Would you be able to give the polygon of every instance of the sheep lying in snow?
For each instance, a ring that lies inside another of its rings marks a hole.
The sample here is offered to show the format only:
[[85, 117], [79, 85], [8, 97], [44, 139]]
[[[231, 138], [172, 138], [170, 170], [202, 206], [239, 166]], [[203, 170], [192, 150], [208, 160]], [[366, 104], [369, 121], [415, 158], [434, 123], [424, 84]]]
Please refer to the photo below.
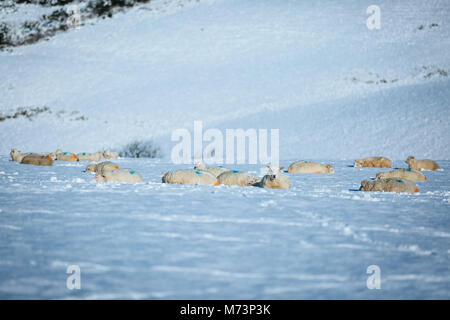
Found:
[[106, 171], [111, 171], [119, 169], [119, 166], [116, 164], [112, 162], [107, 161], [97, 164], [91, 164], [86, 167], [85, 172], [89, 173], [92, 172], [96, 173], [100, 173], [100, 174]]
[[415, 193], [420, 191], [417, 186], [414, 182], [407, 180], [391, 178], [386, 179], [380, 179], [373, 181], [365, 180], [361, 182], [361, 186], [359, 190], [362, 191], [372, 191], [391, 192], [395, 192], [399, 193], [403, 192], [410, 193]]
[[215, 167], [205, 167], [207, 166], [203, 163], [202, 162], [195, 164], [194, 169], [194, 170], [198, 170], [210, 172], [211, 173], [217, 177], [223, 173], [229, 171], [231, 171], [231, 169], [225, 168], [221, 166]]
[[103, 155], [102, 154], [101, 152], [98, 152], [94, 153], [78, 153], [77, 156], [80, 161], [92, 161], [97, 162], [101, 160]]
[[27, 164], [43, 166], [52, 166], [54, 161], [54, 158], [50, 154], [46, 156], [42, 155], [32, 154], [24, 157], [21, 161], [22, 164]]
[[283, 174], [281, 171], [284, 167], [271, 167], [267, 166], [268, 170], [267, 174], [263, 177], [258, 186], [263, 188], [282, 189], [289, 189], [290, 187], [290, 181], [288, 176]]
[[217, 177], [220, 183], [229, 186], [233, 185], [244, 186], [253, 186], [260, 182], [260, 179], [249, 174], [244, 172], [240, 172], [236, 170], [232, 170], [224, 172]]
[[301, 174], [324, 174], [333, 173], [335, 172], [333, 166], [324, 164], [306, 161], [298, 161], [293, 163], [289, 166], [288, 173]]
[[435, 161], [431, 160], [416, 160], [413, 156], [409, 156], [406, 160], [405, 162], [408, 163], [410, 169], [421, 170], [432, 170], [434, 171], [440, 169], [440, 167]]
[[30, 153], [22, 153], [18, 150], [16, 149], [12, 149], [10, 153], [12, 161], [19, 162], [21, 162], [24, 157], [32, 154]]
[[63, 152], [59, 150], [57, 150], [56, 155], [56, 160], [61, 161], [73, 161], [71, 162], [79, 161], [78, 157], [75, 154], [67, 152]]
[[106, 159], [115, 159], [119, 158], [119, 156], [117, 152], [113, 152], [108, 149], [103, 152], [103, 157]]
[[426, 181], [427, 179], [425, 175], [421, 172], [413, 169], [397, 169], [392, 171], [386, 172], [382, 172], [377, 174], [375, 179], [377, 180], [379, 179], [394, 178], [401, 179], [405, 179], [413, 181]]
[[206, 171], [186, 169], [187, 170], [179, 170], [171, 172], [167, 172], [163, 175], [162, 180], [163, 183], [176, 184], [182, 184], [205, 185], [215, 185], [215, 186], [220, 184], [219, 180], [211, 173]]
[[111, 182], [109, 181], [128, 183], [139, 183], [143, 181], [141, 175], [135, 171], [130, 169], [116, 169], [118, 170], [108, 171], [104, 171], [96, 174], [94, 179], [98, 182]]
[[392, 168], [392, 162], [388, 159], [384, 157], [369, 157], [367, 158], [355, 160], [354, 165], [354, 167], [368, 167], [387, 168]]

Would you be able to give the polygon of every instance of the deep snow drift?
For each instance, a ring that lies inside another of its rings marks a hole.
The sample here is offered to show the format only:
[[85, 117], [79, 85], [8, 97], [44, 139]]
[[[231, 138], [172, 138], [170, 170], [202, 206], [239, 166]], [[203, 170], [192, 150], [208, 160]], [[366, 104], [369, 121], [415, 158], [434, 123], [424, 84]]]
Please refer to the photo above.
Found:
[[[282, 299], [317, 298], [449, 298], [450, 227], [449, 210], [450, 206], [449, 161], [439, 162], [445, 171], [425, 172], [428, 181], [418, 183], [421, 192], [417, 194], [369, 193], [357, 191], [361, 181], [387, 169], [353, 168], [351, 162], [341, 161], [332, 162], [336, 169], [335, 175], [291, 175], [292, 190], [272, 190], [250, 187], [167, 185], [160, 183], [161, 172], [174, 168], [172, 164], [155, 160], [118, 160], [121, 166], [136, 169], [143, 176], [145, 183], [140, 185], [96, 184], [92, 175], [82, 172], [86, 163], [57, 163], [54, 167], [41, 168], [13, 163], [3, 156], [0, 160], [0, 227], [1, 231], [0, 298], [174, 298], [178, 299], [263, 298]], [[81, 270], [81, 290], [70, 291], [66, 287], [68, 265], [78, 265]], [[368, 290], [366, 268], [377, 264], [381, 270], [381, 290]], [[258, 168], [245, 165], [236, 167], [258, 174]], [[405, 167], [404, 163], [396, 161], [395, 166]]]

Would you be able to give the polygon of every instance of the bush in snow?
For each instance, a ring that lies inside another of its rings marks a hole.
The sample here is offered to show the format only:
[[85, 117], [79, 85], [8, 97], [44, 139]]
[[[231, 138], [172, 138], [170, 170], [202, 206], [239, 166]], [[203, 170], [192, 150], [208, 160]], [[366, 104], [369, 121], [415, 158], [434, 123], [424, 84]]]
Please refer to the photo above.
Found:
[[137, 158], [157, 158], [161, 157], [161, 151], [159, 147], [151, 140], [145, 141], [135, 141], [125, 145], [119, 153], [120, 157]]

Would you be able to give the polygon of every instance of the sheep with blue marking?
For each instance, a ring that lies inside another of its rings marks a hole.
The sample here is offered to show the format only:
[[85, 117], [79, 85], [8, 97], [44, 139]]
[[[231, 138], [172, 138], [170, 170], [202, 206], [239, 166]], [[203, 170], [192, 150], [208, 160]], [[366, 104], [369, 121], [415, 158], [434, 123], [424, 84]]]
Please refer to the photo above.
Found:
[[221, 184], [229, 186], [233, 185], [242, 186], [254, 186], [260, 182], [260, 179], [249, 174], [249, 173], [237, 171], [238, 170], [230, 170], [225, 172], [224, 172], [217, 177], [220, 183]]
[[98, 162], [102, 159], [103, 155], [101, 152], [92, 153], [88, 153], [84, 152], [82, 153], [78, 153], [77, 156], [80, 161], [89, 161]]
[[200, 170], [185, 169], [183, 170], [178, 170], [171, 172], [167, 172], [163, 174], [162, 181], [163, 183], [174, 184], [182, 184], [203, 185], [215, 185], [213, 186], [219, 185], [219, 181], [216, 176], [209, 172]]
[[421, 172], [417, 170], [411, 169], [398, 169], [387, 172], [382, 172], [377, 174], [375, 180], [390, 178], [404, 179], [414, 181], [426, 181], [427, 179], [425, 175]]
[[61, 161], [65, 161], [74, 162], [79, 161], [78, 157], [74, 154], [69, 152], [62, 152], [62, 151], [58, 149], [55, 154], [56, 154], [56, 160]]
[[268, 170], [267, 174], [263, 177], [258, 186], [263, 188], [282, 189], [290, 189], [290, 181], [288, 176], [282, 173], [282, 169], [284, 169], [284, 167], [271, 167], [267, 166]]
[[98, 182], [109, 182], [130, 183], [139, 183], [143, 182], [143, 180], [140, 174], [133, 170], [129, 169], [116, 169], [118, 170], [98, 172], [95, 176], [95, 180]]
[[203, 163], [202, 162], [195, 164], [194, 169], [194, 170], [198, 170], [210, 172], [211, 173], [217, 177], [223, 173], [229, 171], [231, 171], [231, 169], [225, 168], [221, 166], [213, 167], [205, 167], [207, 166]]
[[363, 180], [361, 183], [360, 191], [367, 191], [386, 192], [409, 193], [415, 193], [419, 192], [417, 185], [413, 182], [409, 180], [403, 179], [388, 178], [384, 179], [378, 179], [373, 181], [367, 180]]
[[307, 161], [298, 161], [293, 163], [289, 166], [288, 171], [289, 173], [298, 174], [332, 174], [335, 172], [334, 167], [330, 165]]

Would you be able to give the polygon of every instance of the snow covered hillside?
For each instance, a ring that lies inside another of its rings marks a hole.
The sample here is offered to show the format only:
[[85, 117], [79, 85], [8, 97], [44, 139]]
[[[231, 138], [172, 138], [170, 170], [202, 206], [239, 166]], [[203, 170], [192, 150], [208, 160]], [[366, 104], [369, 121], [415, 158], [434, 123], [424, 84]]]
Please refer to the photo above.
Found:
[[0, 153], [5, 154], [14, 147], [24, 151], [51, 151], [57, 148], [74, 151], [93, 151], [106, 147], [117, 148], [135, 139], [154, 138], [169, 155], [174, 143], [170, 141], [170, 133], [177, 128], [192, 129], [194, 120], [202, 120], [205, 127], [232, 128], [280, 128], [281, 158], [314, 158], [345, 159], [378, 154], [402, 160], [410, 154], [439, 159], [450, 159], [449, 134], [450, 102], [450, 28], [447, 15], [450, 5], [447, 1], [413, 2], [378, 1], [381, 11], [381, 29], [369, 30], [366, 25], [368, 3], [364, 1], [325, 1], [315, 4], [298, 1], [154, 1], [121, 14], [61, 33], [46, 41], [0, 53], [0, 111], [2, 116], [14, 114], [19, 108], [49, 108], [50, 112], [40, 114], [31, 120], [24, 118], [8, 119], [0, 122]]

